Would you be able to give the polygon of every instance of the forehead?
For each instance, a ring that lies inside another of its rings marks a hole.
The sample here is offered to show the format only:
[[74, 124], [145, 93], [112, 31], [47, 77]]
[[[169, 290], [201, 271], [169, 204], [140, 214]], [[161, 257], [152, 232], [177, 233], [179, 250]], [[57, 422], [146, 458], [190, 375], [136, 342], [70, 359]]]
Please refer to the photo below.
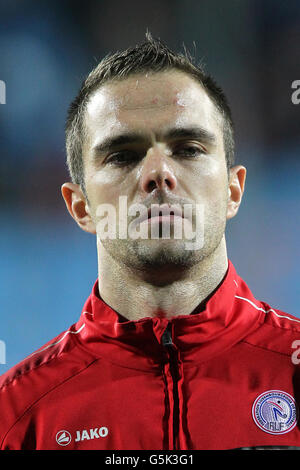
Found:
[[93, 144], [101, 139], [123, 130], [154, 134], [173, 127], [194, 126], [199, 125], [214, 133], [222, 140], [222, 119], [215, 106], [200, 83], [185, 73], [178, 71], [166, 71], [164, 72], [134, 75], [122, 80], [110, 82], [103, 85], [93, 93], [87, 105], [85, 116], [85, 126], [89, 144]]

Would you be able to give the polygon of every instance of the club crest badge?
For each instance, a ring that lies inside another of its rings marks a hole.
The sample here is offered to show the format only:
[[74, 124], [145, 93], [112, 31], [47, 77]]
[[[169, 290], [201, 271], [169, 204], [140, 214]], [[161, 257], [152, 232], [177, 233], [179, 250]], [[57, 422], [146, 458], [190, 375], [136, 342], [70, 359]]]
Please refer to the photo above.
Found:
[[296, 425], [298, 416], [297, 407], [294, 398], [287, 393], [279, 390], [271, 390], [263, 393], [257, 397], [253, 404], [252, 411], [253, 420], [260, 429], [270, 434], [274, 434], [275, 435], [289, 433]]

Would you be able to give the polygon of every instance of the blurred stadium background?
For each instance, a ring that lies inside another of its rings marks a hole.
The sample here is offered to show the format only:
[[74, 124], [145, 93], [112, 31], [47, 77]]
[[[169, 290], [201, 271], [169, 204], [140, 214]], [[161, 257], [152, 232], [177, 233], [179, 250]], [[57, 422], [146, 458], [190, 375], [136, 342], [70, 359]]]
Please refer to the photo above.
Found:
[[67, 108], [87, 73], [107, 53], [133, 45], [143, 40], [147, 29], [177, 50], [182, 50], [183, 43], [211, 72], [226, 92], [232, 107], [236, 130], [236, 162], [245, 165], [248, 169], [245, 194], [238, 216], [227, 223], [228, 255], [255, 295], [275, 307], [300, 317], [299, 261], [300, 205], [299, 177], [300, 173], [300, 107], [291, 102], [292, 82], [300, 78], [300, 4], [299, 0], [160, 0], [151, 0], [147, 2], [114, 0], [58, 1], [0, 0], [0, 79], [6, 83], [6, 105], [0, 105], [0, 136], [1, 146], [0, 167], [1, 227], [0, 276], [1, 304], [0, 339], [6, 344], [6, 364], [0, 364], [0, 374], [75, 322], [97, 276], [96, 247], [94, 237], [81, 231], [67, 213], [60, 192], [60, 186], [68, 177], [65, 163], [64, 124]]

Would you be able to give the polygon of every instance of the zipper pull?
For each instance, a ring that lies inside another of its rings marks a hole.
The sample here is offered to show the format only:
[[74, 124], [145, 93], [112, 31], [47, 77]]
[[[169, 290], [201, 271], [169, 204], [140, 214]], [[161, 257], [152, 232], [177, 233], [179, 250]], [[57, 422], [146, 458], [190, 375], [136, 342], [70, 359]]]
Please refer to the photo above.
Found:
[[171, 323], [169, 323], [162, 336], [161, 340], [162, 344], [165, 347], [174, 345], [173, 344], [172, 340], [171, 327]]

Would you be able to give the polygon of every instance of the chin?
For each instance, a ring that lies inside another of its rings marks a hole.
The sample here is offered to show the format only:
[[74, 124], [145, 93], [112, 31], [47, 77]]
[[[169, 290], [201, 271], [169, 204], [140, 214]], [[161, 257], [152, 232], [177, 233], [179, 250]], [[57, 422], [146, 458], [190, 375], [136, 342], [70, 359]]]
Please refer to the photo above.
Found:
[[198, 251], [187, 250], [185, 247], [185, 241], [181, 240], [148, 240], [146, 241], [134, 244], [133, 250], [135, 256], [134, 256], [140, 267], [144, 267], [145, 269], [153, 267], [160, 269], [164, 267], [170, 269], [177, 267], [181, 267], [184, 268], [195, 265], [199, 260], [200, 250]]

